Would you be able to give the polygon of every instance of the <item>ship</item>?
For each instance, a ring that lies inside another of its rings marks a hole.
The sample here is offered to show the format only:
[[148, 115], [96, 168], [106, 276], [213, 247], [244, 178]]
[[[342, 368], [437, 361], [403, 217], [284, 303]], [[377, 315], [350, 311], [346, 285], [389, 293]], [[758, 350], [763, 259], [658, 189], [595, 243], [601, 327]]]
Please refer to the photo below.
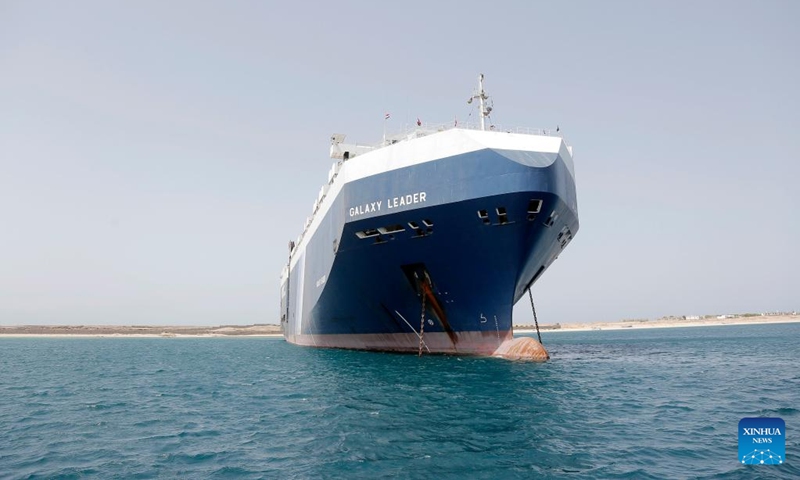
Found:
[[386, 136], [376, 146], [345, 143], [345, 134], [332, 134], [330, 152], [333, 163], [298, 239], [289, 242], [289, 257], [280, 277], [281, 330], [287, 342], [303, 346], [428, 354], [476, 355], [545, 360], [550, 356], [539, 340], [513, 334], [513, 306], [527, 293], [533, 306], [530, 289], [575, 237], [579, 226], [572, 147], [566, 143], [560, 129], [502, 128], [491, 123], [492, 107], [481, 73], [469, 102], [478, 107], [479, 124], [422, 125], [419, 120], [407, 132]]

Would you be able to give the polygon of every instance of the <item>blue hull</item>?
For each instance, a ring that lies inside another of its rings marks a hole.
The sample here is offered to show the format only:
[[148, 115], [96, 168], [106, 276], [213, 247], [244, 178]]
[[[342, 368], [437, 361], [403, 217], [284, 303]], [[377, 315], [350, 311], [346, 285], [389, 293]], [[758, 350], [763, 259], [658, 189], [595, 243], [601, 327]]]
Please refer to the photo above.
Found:
[[[296, 344], [376, 350], [417, 351], [422, 330], [427, 351], [435, 353], [491, 354], [512, 336], [512, 307], [560, 253], [578, 230], [575, 183], [568, 164], [558, 155], [544, 162], [519, 152], [485, 149], [371, 175], [343, 185], [303, 250], [297, 252], [282, 291], [282, 324], [286, 340]], [[430, 285], [424, 292], [421, 283]], [[423, 298], [427, 304], [423, 315]]]

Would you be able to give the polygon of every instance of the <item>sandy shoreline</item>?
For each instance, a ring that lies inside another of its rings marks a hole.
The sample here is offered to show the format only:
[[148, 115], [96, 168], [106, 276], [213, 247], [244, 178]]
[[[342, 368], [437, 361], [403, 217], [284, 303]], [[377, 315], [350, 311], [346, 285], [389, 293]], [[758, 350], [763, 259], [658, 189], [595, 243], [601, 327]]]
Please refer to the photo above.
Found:
[[[0, 326], [0, 338], [26, 338], [41, 337], [64, 338], [230, 338], [252, 337], [281, 338], [282, 334], [278, 325], [225, 326], [208, 327], [186, 326], [106, 326], [22, 325], [20, 326]], [[715, 318], [692, 320], [664, 319], [651, 321], [629, 321], [568, 324], [555, 328], [551, 325], [541, 325], [542, 333], [563, 332], [578, 332], [612, 330], [700, 327], [736, 325], [749, 325], [791, 323], [800, 323], [800, 315], [774, 315], [774, 316]], [[514, 328], [515, 333], [535, 333], [535, 329], [528, 326]]]

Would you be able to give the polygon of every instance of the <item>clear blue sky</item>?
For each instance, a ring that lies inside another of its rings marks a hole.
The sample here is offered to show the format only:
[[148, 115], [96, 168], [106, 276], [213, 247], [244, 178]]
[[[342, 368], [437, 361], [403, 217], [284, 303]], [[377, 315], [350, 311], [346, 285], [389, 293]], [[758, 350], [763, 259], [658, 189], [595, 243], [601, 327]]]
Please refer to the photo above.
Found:
[[[351, 140], [369, 143], [380, 140], [384, 112], [392, 112], [390, 127], [400, 129], [405, 121], [447, 122], [470, 112], [466, 102], [481, 71], [495, 106], [496, 124], [561, 128], [575, 150], [581, 228], [574, 241], [534, 287], [541, 321], [566, 323], [691, 314], [800, 309], [800, 91], [800, 3], [792, 1], [736, 2], [320, 2], [88, 2], [0, 2], [0, 324], [229, 324], [278, 323], [278, 277], [287, 255], [287, 242], [299, 233], [330, 166], [328, 137], [333, 132], [346, 132]], [[518, 305], [516, 323], [529, 323], [532, 318], [526, 300]]]

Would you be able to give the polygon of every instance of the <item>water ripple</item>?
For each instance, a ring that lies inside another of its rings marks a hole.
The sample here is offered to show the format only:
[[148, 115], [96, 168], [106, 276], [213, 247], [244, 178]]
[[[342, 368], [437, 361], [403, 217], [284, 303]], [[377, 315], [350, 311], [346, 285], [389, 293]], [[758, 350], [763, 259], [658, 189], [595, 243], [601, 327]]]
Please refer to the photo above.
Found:
[[[747, 416], [780, 416], [791, 429], [800, 417], [800, 381], [792, 362], [800, 356], [800, 325], [674, 330], [543, 334], [554, 360], [540, 365], [479, 358], [436, 356], [425, 357], [299, 348], [274, 339], [0, 339], [0, 478], [388, 478], [705, 478], [800, 478], [793, 452], [785, 465], [760, 469], [737, 464], [737, 420]], [[769, 345], [762, 355], [741, 355], [761, 341]], [[790, 436], [786, 451], [797, 452], [800, 444]], [[752, 379], [754, 370], [769, 372], [769, 378]]]

